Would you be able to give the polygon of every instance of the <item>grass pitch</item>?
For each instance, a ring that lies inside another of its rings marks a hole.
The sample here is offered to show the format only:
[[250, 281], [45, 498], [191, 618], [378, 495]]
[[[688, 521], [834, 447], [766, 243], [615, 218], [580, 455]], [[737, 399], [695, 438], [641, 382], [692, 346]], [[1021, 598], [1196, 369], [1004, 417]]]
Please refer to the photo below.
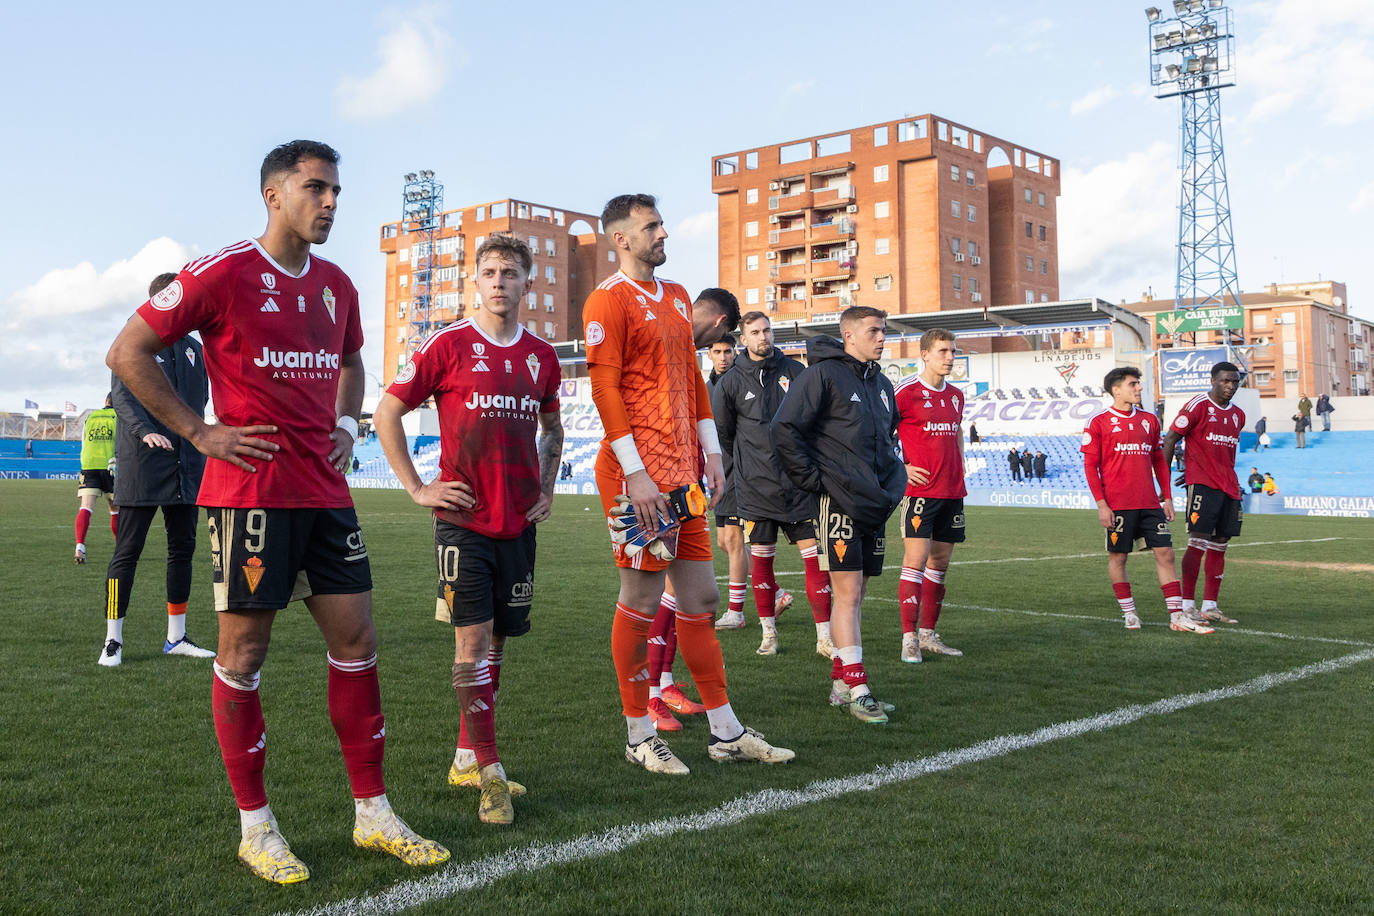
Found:
[[[1222, 604], [1241, 624], [1209, 637], [1170, 633], [1149, 558], [1129, 562], [1144, 630], [1124, 631], [1106, 578], [1100, 531], [1091, 512], [971, 508], [968, 543], [957, 547], [940, 631], [966, 657], [900, 664], [895, 568], [873, 582], [865, 611], [866, 662], [876, 694], [899, 706], [887, 728], [865, 726], [826, 705], [828, 664], [813, 654], [814, 632], [804, 598], [780, 621], [781, 655], [757, 657], [758, 623], [723, 635], [733, 704], [744, 721], [799, 753], [785, 768], [712, 764], [703, 716], [669, 741], [694, 772], [685, 779], [654, 778], [622, 761], [623, 727], [608, 648], [616, 581], [595, 500], [562, 496], [540, 532], [533, 633], [508, 645], [497, 728], [507, 772], [530, 787], [511, 829], [478, 824], [475, 793], [450, 789], [444, 781], [456, 728], [449, 629], [434, 621], [432, 548], [426, 515], [396, 490], [355, 493], [372, 560], [388, 748], [388, 792], [402, 817], [455, 852], [448, 869], [418, 871], [352, 847], [348, 786], [325, 708], [325, 647], [301, 605], [279, 614], [261, 688], [268, 730], [268, 792], [287, 838], [314, 871], [306, 885], [278, 889], [252, 877], [236, 863], [237, 819], [209, 718], [209, 662], [162, 657], [165, 543], [152, 531], [125, 627], [124, 666], [110, 671], [95, 664], [103, 637], [103, 579], [112, 544], [102, 522], [91, 525], [89, 566], [70, 565], [74, 489], [66, 482], [6, 482], [0, 494], [0, 553], [5, 562], [0, 671], [8, 688], [0, 750], [2, 912], [254, 913], [308, 910], [384, 893], [405, 879], [453, 878], [474, 861], [658, 820], [705, 813], [762, 789], [791, 790], [1169, 697], [1226, 687], [1374, 647], [1374, 526], [1362, 520], [1251, 516], [1229, 555]], [[610, 854], [524, 871], [408, 911], [558, 912], [1065, 911], [1341, 912], [1374, 910], [1367, 851], [1374, 820], [1368, 768], [1374, 663], [1360, 662], [1342, 670], [954, 767], [906, 782], [776, 812], [764, 798], [758, 814], [728, 826], [644, 841]], [[216, 640], [203, 535], [187, 629], [203, 645]], [[796, 549], [781, 546], [779, 572], [800, 571]], [[900, 533], [892, 526], [890, 566], [900, 563]], [[799, 574], [780, 579], [800, 594]]]

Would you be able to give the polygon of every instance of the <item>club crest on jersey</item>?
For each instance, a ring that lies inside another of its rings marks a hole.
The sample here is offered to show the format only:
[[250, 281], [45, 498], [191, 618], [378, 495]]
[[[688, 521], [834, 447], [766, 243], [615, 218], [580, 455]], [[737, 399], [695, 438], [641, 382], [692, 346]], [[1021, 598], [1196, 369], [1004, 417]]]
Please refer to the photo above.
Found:
[[890, 411], [890, 405], [888, 397], [885, 391], [880, 391], [880, 398], [884, 406], [885, 410]]
[[780, 387], [785, 394], [789, 390], [790, 384], [790, 378], [784, 375], [785, 376], [780, 376], [778, 382]]
[[260, 275], [264, 288], [269, 291], [275, 290], [276, 286], [276, 278], [274, 274], [270, 272], [265, 272]]
[[188, 346], [186, 349], [185, 354], [190, 364], [194, 366], [196, 361], [196, 357], [194, 348]]
[[585, 342], [589, 345], [597, 345], [601, 343], [605, 340], [605, 334], [603, 326], [598, 321], [593, 321], [587, 324], [585, 331]]
[[686, 306], [680, 299], [676, 298], [674, 300], [674, 306], [679, 313], [684, 319], [688, 318]]
[[407, 362], [398, 373], [394, 381], [400, 384], [405, 384], [412, 380], [415, 375], [416, 369], [413, 360]]
[[265, 572], [265, 568], [260, 558], [256, 556], [251, 556], [242, 568], [250, 590], [250, 594], [255, 594], [257, 588]]
[[1189, 423], [1188, 417], [1184, 414], [1181, 414], [1175, 419], [1174, 424], [1177, 428], [1182, 429], [1186, 428]]
[[322, 300], [328, 312], [331, 322], [336, 323], [336, 300], [330, 288], [326, 286], [322, 293]]
[[833, 548], [832, 548], [838, 560], [842, 563], [848, 550], [848, 545], [846, 541], [842, 540], [834, 541]]
[[297, 297], [298, 312], [303, 314], [306, 310], [306, 300], [303, 294]]
[[540, 361], [537, 355], [530, 353], [527, 358], [526, 363], [531, 375], [533, 381], [537, 382], [540, 369], [541, 368]]
[[183, 298], [183, 288], [179, 280], [175, 280], [151, 298], [150, 302], [154, 309], [161, 311], [168, 311], [176, 307]]
[[503, 361], [506, 374], [511, 374], [512, 370], [512, 364], [511, 360], [507, 359]]

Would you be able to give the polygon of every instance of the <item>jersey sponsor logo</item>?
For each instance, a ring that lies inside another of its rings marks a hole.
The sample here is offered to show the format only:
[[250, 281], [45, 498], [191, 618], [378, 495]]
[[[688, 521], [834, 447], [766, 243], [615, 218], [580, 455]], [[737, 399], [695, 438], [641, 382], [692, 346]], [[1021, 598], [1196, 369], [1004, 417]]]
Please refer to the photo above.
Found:
[[598, 321], [593, 321], [587, 324], [585, 331], [585, 342], [589, 345], [597, 345], [603, 342], [605, 338], [605, 332], [603, 327]]
[[248, 559], [242, 568], [250, 590], [250, 594], [255, 594], [256, 589], [259, 585], [262, 578], [266, 571], [261, 559], [256, 556], [248, 558]]
[[472, 371], [475, 372], [488, 372], [489, 370], [484, 361], [480, 359], [474, 364]]
[[511, 598], [513, 602], [522, 602], [527, 603], [531, 601], [533, 594], [533, 582], [528, 579], [525, 581], [513, 583], [511, 589]]
[[472, 342], [472, 354], [480, 358], [485, 356], [485, 344], [479, 341]]
[[336, 323], [336, 300], [334, 295], [328, 286], [323, 289], [322, 296], [323, 302], [327, 310], [332, 323]]
[[265, 302], [259, 311], [266, 313], [276, 313], [281, 311], [273, 298], [269, 297]]
[[168, 311], [176, 307], [182, 299], [184, 293], [183, 288], [179, 280], [175, 280], [151, 298], [150, 302], [154, 309], [161, 311]]
[[498, 410], [519, 411], [529, 413], [537, 410], [539, 403], [538, 399], [525, 395], [517, 398], [513, 395], [491, 394], [482, 394], [473, 391], [464, 406], [471, 410]]
[[330, 353], [322, 349], [318, 351], [282, 351], [263, 346], [262, 355], [253, 359], [254, 364], [260, 367], [316, 369], [340, 369], [340, 354]]
[[744, 399], [745, 401], [750, 400], [755, 398], [754, 392], [747, 392]]
[[850, 401], [858, 403], [862, 403], [861, 399], [856, 392], [851, 395]]
[[958, 432], [959, 424], [955, 423], [928, 421], [922, 428], [925, 433], [933, 435], [943, 435], [945, 436], [954, 435]]
[[[531, 375], [533, 381], [537, 382], [541, 366], [540, 360], [537, 355], [530, 353], [527, 358], [526, 363]], [[507, 363], [507, 371], [509, 371], [509, 360]]]
[[404, 384], [410, 381], [414, 378], [416, 370], [413, 359], [405, 364], [397, 375], [394, 381], [399, 384]]
[[274, 274], [270, 272], [265, 272], [260, 275], [264, 288], [268, 290], [276, 290], [276, 278]]

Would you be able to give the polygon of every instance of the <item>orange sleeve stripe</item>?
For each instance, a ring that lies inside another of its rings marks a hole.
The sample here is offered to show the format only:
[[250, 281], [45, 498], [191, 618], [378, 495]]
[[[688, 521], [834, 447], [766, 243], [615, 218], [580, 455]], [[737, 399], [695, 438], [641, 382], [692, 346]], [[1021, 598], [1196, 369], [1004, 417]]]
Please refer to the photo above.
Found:
[[591, 364], [588, 368], [592, 386], [592, 398], [601, 418], [608, 440], [613, 441], [632, 433], [630, 421], [620, 388], [620, 384], [622, 373], [620, 367], [606, 364]]

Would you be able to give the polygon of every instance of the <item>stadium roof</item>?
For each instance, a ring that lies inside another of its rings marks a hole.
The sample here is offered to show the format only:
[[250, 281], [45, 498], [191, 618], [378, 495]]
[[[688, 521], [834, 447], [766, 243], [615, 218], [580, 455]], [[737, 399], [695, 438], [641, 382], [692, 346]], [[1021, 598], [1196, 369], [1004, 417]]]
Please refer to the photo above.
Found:
[[[887, 320], [889, 339], [898, 340], [917, 338], [929, 328], [944, 327], [963, 337], [992, 337], [1029, 336], [1070, 332], [1117, 324], [1133, 329], [1143, 347], [1153, 340], [1150, 322], [1140, 314], [1101, 299], [1075, 299], [1048, 303], [1022, 304], [958, 310], [944, 310], [908, 314], [890, 315]], [[839, 337], [839, 321], [838, 312], [804, 321], [773, 321], [775, 344], [788, 350], [812, 337], [823, 336]], [[585, 347], [581, 340], [554, 344], [562, 363], [585, 362]]]

